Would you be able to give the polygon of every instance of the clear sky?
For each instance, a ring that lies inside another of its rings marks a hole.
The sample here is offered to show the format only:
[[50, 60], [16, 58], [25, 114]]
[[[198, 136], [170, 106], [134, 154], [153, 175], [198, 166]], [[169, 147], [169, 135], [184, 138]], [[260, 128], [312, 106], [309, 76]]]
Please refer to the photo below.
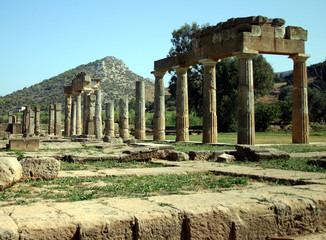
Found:
[[[162, 1], [148, 0], [51, 0], [0, 0], [0, 95], [4, 96], [12, 92], [35, 84], [75, 67], [109, 56], [113, 56], [124, 61], [131, 71], [144, 77], [155, 78], [150, 73], [153, 69], [154, 61], [165, 57], [171, 47], [171, 32], [187, 23], [196, 22], [200, 25], [207, 23], [214, 25], [229, 18], [261, 15], [271, 18], [284, 18], [287, 26], [300, 26], [308, 31], [308, 40], [306, 44], [306, 53], [311, 54], [311, 58], [307, 60], [308, 65], [323, 61], [326, 57], [325, 44], [326, 40], [325, 19], [326, 0], [275, 0], [271, 1], [251, 0], [206, 0], [202, 1], [186, 0], [166, 0]], [[290, 70], [294, 67], [292, 61], [285, 56], [266, 56], [276, 72]], [[170, 76], [166, 74], [165, 78], [166, 86]]]

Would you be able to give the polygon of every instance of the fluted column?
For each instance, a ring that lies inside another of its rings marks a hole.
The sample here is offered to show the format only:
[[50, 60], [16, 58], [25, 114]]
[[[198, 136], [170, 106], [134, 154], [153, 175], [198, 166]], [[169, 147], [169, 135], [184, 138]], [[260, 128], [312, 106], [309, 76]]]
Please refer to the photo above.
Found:
[[95, 134], [98, 139], [102, 137], [102, 105], [101, 94], [101, 90], [99, 89], [95, 91], [96, 96], [95, 113], [94, 121], [95, 125]]
[[50, 134], [54, 134], [54, 129], [55, 115], [54, 104], [51, 104], [49, 107], [49, 121], [48, 132], [49, 136]]
[[310, 143], [309, 128], [309, 122], [308, 101], [307, 78], [307, 71], [306, 60], [311, 56], [307, 54], [298, 54], [290, 56], [294, 61], [293, 78], [293, 95], [292, 118], [292, 143]]
[[176, 141], [189, 141], [189, 120], [188, 99], [188, 92], [187, 75], [187, 71], [190, 67], [179, 67], [176, 69], [177, 73], [177, 79], [176, 100]]
[[154, 104], [154, 114], [153, 125], [154, 135], [153, 139], [156, 141], [164, 141], [165, 139], [165, 95], [164, 80], [164, 76], [166, 72], [164, 70], [163, 72], [157, 71], [158, 72], [153, 72], [153, 73], [155, 77], [155, 83]]
[[70, 136], [75, 136], [76, 134], [76, 101], [74, 101], [72, 102], [71, 113], [71, 123], [70, 132]]
[[145, 109], [145, 86], [144, 81], [136, 81], [136, 100], [135, 119], [135, 138], [138, 139], [142, 140], [146, 139], [146, 128]]
[[28, 133], [30, 134], [34, 134], [35, 128], [35, 113], [30, 107], [29, 112], [29, 122]]
[[82, 133], [82, 118], [81, 101], [81, 95], [82, 94], [78, 93], [75, 95], [76, 105], [76, 135], [81, 135]]
[[72, 95], [70, 94], [66, 94], [65, 97], [65, 134], [66, 136], [70, 136], [71, 118], [71, 109], [72, 99]]
[[239, 92], [238, 97], [239, 101], [238, 118], [238, 144], [242, 144], [255, 145], [255, 128], [254, 105], [254, 97], [253, 74], [253, 62], [252, 58], [256, 55], [256, 52], [250, 53], [252, 52], [243, 52], [236, 54], [239, 59]]
[[35, 129], [34, 131], [36, 135], [39, 135], [40, 133], [40, 107], [35, 107], [35, 112], [34, 110], [35, 114]]
[[201, 61], [204, 66], [203, 100], [203, 143], [217, 143], [218, 132], [217, 129], [217, 118], [216, 95], [216, 67], [217, 61], [209, 60]]
[[85, 91], [83, 94], [83, 134], [86, 135], [87, 135], [87, 124], [88, 108], [88, 104], [87, 102], [88, 98], [87, 99], [88, 94], [90, 93]]
[[87, 122], [86, 131], [86, 135], [95, 135], [95, 127], [94, 122], [95, 112], [96, 96], [94, 95], [88, 95], [87, 98]]
[[105, 131], [105, 135], [110, 137], [114, 137], [114, 102], [108, 102], [110, 103], [106, 103], [106, 112]]
[[128, 139], [129, 137], [129, 120], [128, 103], [128, 99], [126, 96], [125, 98], [121, 98], [119, 104], [119, 134], [122, 139]]
[[62, 135], [61, 130], [61, 112], [62, 108], [61, 107], [61, 103], [57, 103], [55, 104], [54, 105], [55, 114], [54, 125], [54, 132], [56, 136], [60, 136]]

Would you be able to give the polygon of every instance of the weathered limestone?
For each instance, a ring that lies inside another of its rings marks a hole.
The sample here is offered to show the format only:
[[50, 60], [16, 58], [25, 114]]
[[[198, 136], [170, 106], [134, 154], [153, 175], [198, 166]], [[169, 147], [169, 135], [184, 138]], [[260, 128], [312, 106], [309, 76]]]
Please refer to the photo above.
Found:
[[218, 135], [217, 128], [217, 119], [216, 96], [216, 65], [217, 61], [209, 60], [202, 61], [204, 68], [204, 72], [203, 95], [203, 143], [217, 143], [217, 136]]
[[59, 161], [52, 157], [42, 157], [40, 158], [25, 158], [20, 161], [20, 163], [22, 167], [22, 179], [23, 181], [32, 180], [52, 180], [56, 178], [59, 172], [60, 168], [60, 161]]
[[11, 150], [15, 150], [32, 151], [39, 151], [40, 147], [40, 140], [37, 138], [13, 138], [9, 140], [9, 149]]
[[30, 134], [34, 134], [35, 126], [35, 112], [31, 109], [29, 109], [29, 121], [28, 132], [26, 133]]
[[97, 139], [103, 138], [102, 137], [102, 105], [101, 94], [101, 90], [99, 89], [95, 91], [96, 97], [95, 114], [94, 118], [95, 128], [95, 135]]
[[294, 60], [293, 80], [293, 90], [292, 125], [292, 143], [309, 143], [309, 122], [308, 101], [307, 78], [307, 71], [306, 60], [311, 56], [306, 54], [298, 54], [290, 56]]
[[187, 71], [190, 67], [179, 67], [176, 69], [177, 73], [177, 79], [176, 100], [176, 141], [189, 141], [189, 120], [188, 99], [188, 92], [187, 75]]
[[54, 104], [55, 115], [54, 124], [54, 132], [56, 136], [60, 136], [62, 135], [61, 130], [61, 103], [58, 103]]
[[35, 128], [34, 133], [37, 135], [41, 134], [40, 133], [40, 107], [36, 106], [34, 109], [35, 117]]
[[18, 162], [16, 157], [0, 157], [0, 173], [1, 171], [0, 178], [0, 191], [4, 190], [4, 189], [9, 187], [20, 180], [22, 176], [22, 167], [19, 162]]
[[119, 134], [122, 139], [128, 139], [129, 137], [129, 120], [128, 103], [128, 99], [127, 97], [125, 98], [121, 98], [119, 104]]
[[66, 136], [70, 136], [71, 130], [70, 131], [71, 123], [71, 109], [72, 99], [72, 95], [70, 94], [66, 94], [65, 97], [65, 134]]
[[24, 122], [23, 133], [27, 133], [25, 134], [29, 133], [30, 121], [30, 107], [28, 106], [26, 106], [24, 112]]
[[73, 101], [71, 111], [71, 121], [70, 132], [69, 136], [75, 136], [76, 134], [76, 103], [77, 102]]
[[49, 135], [54, 134], [54, 130], [55, 114], [54, 106], [52, 103], [49, 107], [49, 120], [48, 133]]
[[87, 98], [87, 120], [86, 131], [86, 135], [95, 135], [94, 117], [95, 115], [95, 106], [96, 96], [94, 95], [88, 95]]
[[87, 132], [87, 123], [88, 109], [88, 105], [87, 100], [88, 100], [87, 96], [89, 95], [89, 92], [85, 91], [83, 95], [83, 132], [86, 136]]
[[255, 129], [254, 106], [254, 97], [253, 74], [253, 63], [252, 58], [257, 54], [253, 52], [243, 52], [241, 53], [235, 53], [240, 60], [239, 65], [239, 92], [238, 99], [239, 97], [238, 120], [238, 141], [237, 139], [238, 144], [244, 144], [255, 145]]
[[154, 104], [154, 120], [153, 118], [154, 141], [164, 141], [165, 139], [165, 99], [164, 76], [166, 72], [164, 71], [155, 71], [153, 73], [155, 77], [155, 83]]
[[114, 123], [114, 102], [108, 102], [110, 103], [106, 103], [106, 113], [105, 130], [105, 135], [110, 137], [114, 137], [115, 136]]
[[8, 123], [10, 124], [14, 123], [13, 120], [13, 113], [14, 112], [10, 111], [8, 113]]
[[82, 119], [81, 102], [81, 95], [82, 94], [78, 93], [75, 95], [76, 107], [76, 135], [81, 135], [82, 133]]
[[146, 127], [145, 108], [145, 85], [144, 81], [136, 81], [136, 100], [135, 119], [135, 138], [138, 139], [142, 140], [146, 139]]

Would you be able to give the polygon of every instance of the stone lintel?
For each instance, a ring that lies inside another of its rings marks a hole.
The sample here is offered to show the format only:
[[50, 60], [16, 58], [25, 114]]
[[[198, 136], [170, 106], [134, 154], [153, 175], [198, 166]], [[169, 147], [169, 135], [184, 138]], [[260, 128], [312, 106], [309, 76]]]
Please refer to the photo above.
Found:
[[236, 56], [241, 59], [251, 58], [255, 57], [258, 53], [258, 51], [247, 50], [243, 50], [243, 51], [233, 53], [234, 56]]

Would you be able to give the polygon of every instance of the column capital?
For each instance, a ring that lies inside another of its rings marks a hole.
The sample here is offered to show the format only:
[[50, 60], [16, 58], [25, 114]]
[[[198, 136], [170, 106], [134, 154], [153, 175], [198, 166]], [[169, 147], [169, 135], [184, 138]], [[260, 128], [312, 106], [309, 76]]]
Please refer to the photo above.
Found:
[[152, 74], [156, 77], [163, 77], [166, 73], [168, 71], [152, 71], [151, 74]]
[[204, 66], [208, 65], [206, 66], [211, 66], [211, 65], [215, 66], [220, 60], [221, 59], [216, 60], [212, 59], [203, 59], [198, 62], [204, 65]]
[[258, 51], [242, 50], [244, 51], [241, 51], [233, 53], [234, 56], [236, 56], [241, 59], [246, 59], [255, 57], [258, 53]]
[[297, 53], [299, 54], [290, 55], [289, 58], [293, 59], [295, 61], [299, 61], [303, 62], [307, 60], [310, 56], [309, 54], [301, 53]]

